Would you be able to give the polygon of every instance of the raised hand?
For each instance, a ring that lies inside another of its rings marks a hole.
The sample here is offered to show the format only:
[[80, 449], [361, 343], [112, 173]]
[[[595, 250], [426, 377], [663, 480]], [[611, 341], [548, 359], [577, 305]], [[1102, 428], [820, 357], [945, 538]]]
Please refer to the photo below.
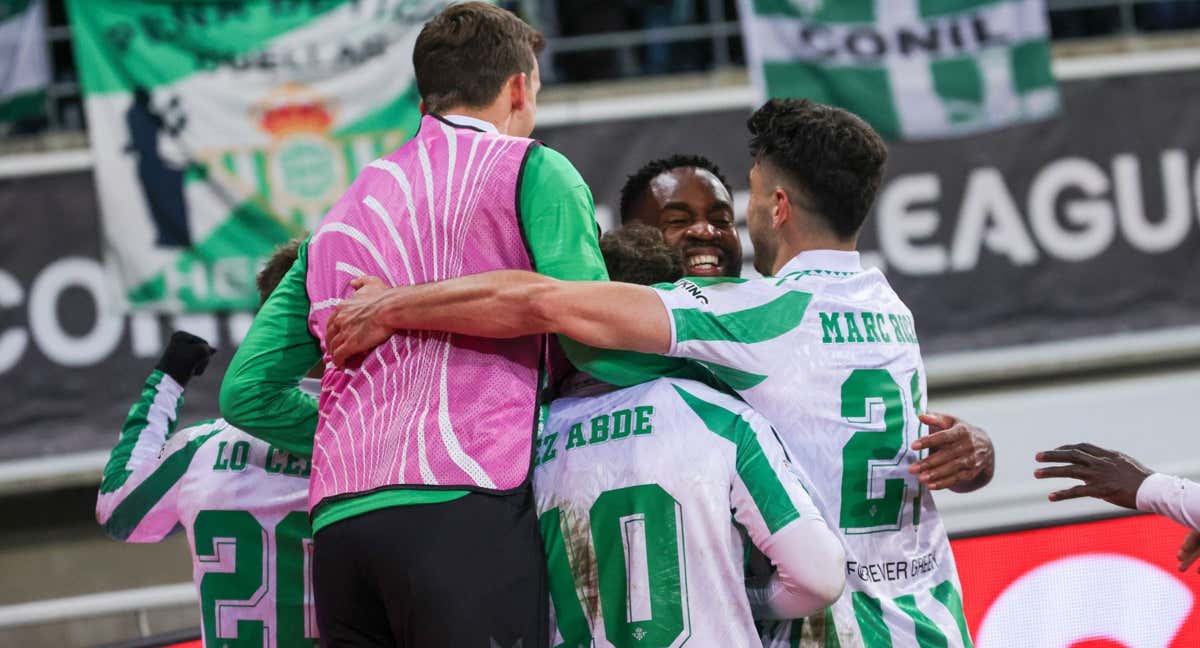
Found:
[[379, 300], [390, 287], [378, 277], [362, 276], [354, 279], [350, 285], [357, 291], [342, 302], [327, 322], [325, 336], [326, 346], [336, 366], [345, 367], [349, 359], [372, 349], [390, 337], [395, 331], [379, 323]]
[[210, 358], [216, 351], [206, 340], [184, 331], [176, 331], [172, 335], [155, 368], [164, 372], [182, 386], [186, 385], [193, 375], [201, 375], [206, 367]]
[[968, 492], [986, 485], [992, 478], [995, 462], [994, 447], [988, 435], [980, 428], [952, 416], [934, 413], [927, 413], [920, 416], [920, 421], [930, 427], [931, 433], [914, 441], [911, 447], [914, 451], [929, 450], [927, 457], [911, 465], [908, 472], [917, 476], [919, 481], [931, 490], [951, 489], [957, 492]]
[[1083, 484], [1050, 493], [1049, 501], [1059, 501], [1083, 497], [1095, 497], [1125, 508], [1136, 509], [1136, 496], [1141, 484], [1153, 472], [1127, 455], [1086, 443], [1061, 446], [1053, 450], [1040, 452], [1036, 456], [1037, 461], [1045, 463], [1063, 463], [1068, 465], [1041, 468], [1035, 471], [1034, 476], [1039, 479], [1054, 478], [1069, 478], [1082, 480]]

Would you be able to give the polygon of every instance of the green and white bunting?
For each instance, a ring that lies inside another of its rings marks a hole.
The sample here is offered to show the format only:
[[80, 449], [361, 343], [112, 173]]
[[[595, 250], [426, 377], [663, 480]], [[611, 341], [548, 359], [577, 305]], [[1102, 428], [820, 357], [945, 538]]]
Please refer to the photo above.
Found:
[[1048, 117], [1059, 111], [1059, 93], [1051, 71], [1048, 27], [1044, 0], [740, 0], [743, 29], [753, 77], [764, 97], [803, 97], [847, 108], [866, 119], [884, 136], [895, 139], [924, 139], [962, 135]]
[[420, 120], [411, 56], [421, 25], [447, 5], [447, 0], [270, 0], [171, 2], [136, 0], [67, 0], [76, 56], [83, 86], [101, 210], [106, 262], [123, 302], [133, 309], [181, 312], [254, 308], [259, 303], [253, 280], [259, 263], [278, 244], [312, 229], [365, 165], [399, 146], [411, 136]]
[[43, 0], [0, 0], [0, 123], [11, 123], [39, 116], [44, 112], [47, 85], [50, 77], [45, 36], [45, 6]]

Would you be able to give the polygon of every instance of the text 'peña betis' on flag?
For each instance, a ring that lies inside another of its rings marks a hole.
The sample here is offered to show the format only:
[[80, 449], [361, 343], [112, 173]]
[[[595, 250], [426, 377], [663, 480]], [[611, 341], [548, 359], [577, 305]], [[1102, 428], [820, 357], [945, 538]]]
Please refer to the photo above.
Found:
[[1043, 0], [739, 0], [751, 74], [763, 97], [802, 97], [846, 108], [867, 120], [884, 136], [894, 139], [924, 139], [964, 135], [1053, 116], [1059, 109], [1059, 92], [1052, 74], [1047, 17]]

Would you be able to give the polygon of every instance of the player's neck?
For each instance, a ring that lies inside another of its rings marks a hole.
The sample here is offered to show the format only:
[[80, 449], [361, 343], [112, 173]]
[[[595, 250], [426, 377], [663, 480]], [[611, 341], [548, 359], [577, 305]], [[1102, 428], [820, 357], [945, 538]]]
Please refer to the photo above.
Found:
[[772, 274], [777, 274], [785, 265], [802, 252], [821, 250], [848, 251], [857, 251], [857, 236], [847, 240], [840, 239], [831, 233], [821, 232], [801, 232], [793, 230], [783, 233], [779, 245]]
[[439, 113], [442, 117], [456, 115], [473, 118], [493, 124], [500, 134], [509, 135], [511, 116], [511, 111], [507, 110], [498, 101], [484, 108], [471, 108], [464, 106], [454, 106]]

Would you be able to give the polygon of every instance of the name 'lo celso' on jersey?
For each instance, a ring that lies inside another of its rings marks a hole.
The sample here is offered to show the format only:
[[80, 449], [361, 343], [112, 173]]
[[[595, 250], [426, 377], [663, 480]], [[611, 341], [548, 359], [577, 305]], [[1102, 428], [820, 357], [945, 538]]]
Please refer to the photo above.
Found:
[[[218, 418], [175, 431], [184, 389], [167, 374], [155, 370], [144, 384], [140, 399], [132, 406], [106, 467], [96, 506], [97, 518], [109, 536], [128, 542], [157, 542], [181, 528], [186, 533], [193, 560], [193, 577], [200, 603], [204, 646], [309, 647], [316, 645], [317, 633], [311, 582], [312, 540], [307, 508], [310, 459], [296, 456], [251, 436]], [[302, 385], [309, 394], [320, 385], [306, 379]]]

